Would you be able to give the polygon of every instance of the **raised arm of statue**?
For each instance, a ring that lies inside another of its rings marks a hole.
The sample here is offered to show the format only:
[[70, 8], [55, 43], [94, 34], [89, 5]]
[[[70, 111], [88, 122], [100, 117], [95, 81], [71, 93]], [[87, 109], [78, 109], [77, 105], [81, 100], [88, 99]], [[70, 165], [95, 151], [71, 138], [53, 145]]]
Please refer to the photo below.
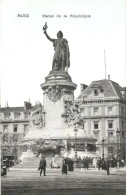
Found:
[[46, 35], [47, 39], [53, 42], [56, 40], [51, 38], [50, 39], [49, 35], [48, 35], [46, 30], [44, 30], [44, 34]]
[[47, 22], [45, 22], [45, 25], [43, 27], [43, 31], [47, 38], [49, 40], [53, 42], [56, 40], [51, 38], [50, 38], [48, 34], [47, 35], [47, 31], [48, 25], [47, 27]]

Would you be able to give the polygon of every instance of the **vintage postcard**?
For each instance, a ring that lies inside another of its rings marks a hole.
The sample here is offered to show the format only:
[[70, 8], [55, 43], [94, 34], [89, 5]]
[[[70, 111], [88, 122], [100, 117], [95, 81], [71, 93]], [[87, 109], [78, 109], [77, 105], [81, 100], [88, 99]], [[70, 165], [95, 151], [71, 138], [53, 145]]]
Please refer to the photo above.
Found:
[[93, 195], [108, 194], [126, 194], [126, 82], [126, 60], [125, 55], [126, 51], [125, 44], [126, 33], [125, 24], [126, 4], [125, 0], [63, 0], [35, 0], [1, 0], [0, 5], [0, 111], [1, 158], [1, 195], [16, 195], [20, 194], [27, 195], [52, 194], [62, 195], [69, 194], [89, 194]]

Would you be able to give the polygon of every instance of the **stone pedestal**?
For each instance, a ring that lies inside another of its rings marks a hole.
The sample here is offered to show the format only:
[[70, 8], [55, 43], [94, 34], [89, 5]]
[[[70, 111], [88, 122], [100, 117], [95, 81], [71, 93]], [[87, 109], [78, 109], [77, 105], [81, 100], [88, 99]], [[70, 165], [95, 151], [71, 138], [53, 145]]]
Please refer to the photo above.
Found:
[[[44, 92], [43, 95], [43, 106], [37, 107], [37, 108], [32, 115], [31, 120], [31, 128], [25, 137], [23, 145], [24, 145], [30, 142], [31, 146], [39, 142], [39, 149], [41, 149], [40, 146], [43, 147], [47, 154], [51, 149], [52, 155], [55, 150], [56, 155], [73, 158], [75, 155], [75, 149], [74, 145], [76, 144], [80, 145], [80, 146], [77, 152], [78, 156], [84, 156], [85, 151], [82, 148], [84, 144], [90, 142], [93, 144], [95, 143], [97, 139], [91, 136], [87, 136], [82, 128], [78, 127], [77, 131], [77, 135], [75, 136], [74, 128], [74, 124], [70, 125], [66, 119], [69, 114], [74, 114], [74, 112], [71, 107], [72, 107], [74, 100], [74, 90], [76, 89], [77, 85], [73, 83], [71, 78], [67, 71], [51, 71], [47, 77], [45, 78], [45, 82], [41, 84], [41, 87]], [[91, 154], [91, 152], [88, 153]], [[75, 111], [75, 106], [74, 109]]]
[[75, 90], [77, 85], [73, 83], [69, 74], [65, 71], [51, 71], [47, 77], [45, 79], [45, 83], [41, 84], [41, 88], [42, 88], [44, 92], [43, 103], [44, 108], [45, 112], [45, 128], [58, 129], [65, 128], [66, 126], [62, 117], [61, 116], [63, 112], [64, 114], [64, 101], [67, 100], [74, 101], [74, 90]]

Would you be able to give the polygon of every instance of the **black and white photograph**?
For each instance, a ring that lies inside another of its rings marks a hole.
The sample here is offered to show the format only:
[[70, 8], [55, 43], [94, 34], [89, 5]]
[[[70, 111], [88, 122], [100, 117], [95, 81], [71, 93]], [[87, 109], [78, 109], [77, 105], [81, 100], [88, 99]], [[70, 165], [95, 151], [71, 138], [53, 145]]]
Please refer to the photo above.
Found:
[[126, 0], [7, 0], [0, 0], [0, 108], [0, 135], [1, 179], [1, 195], [126, 195]]

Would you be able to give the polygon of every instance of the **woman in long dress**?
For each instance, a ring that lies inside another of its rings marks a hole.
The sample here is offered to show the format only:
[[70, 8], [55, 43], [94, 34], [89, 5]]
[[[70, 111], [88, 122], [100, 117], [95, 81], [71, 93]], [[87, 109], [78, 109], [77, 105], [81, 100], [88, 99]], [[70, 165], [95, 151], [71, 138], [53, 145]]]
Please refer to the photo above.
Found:
[[64, 174], [68, 175], [67, 174], [68, 169], [67, 171], [67, 165], [65, 160], [63, 160], [62, 169], [62, 175]]

